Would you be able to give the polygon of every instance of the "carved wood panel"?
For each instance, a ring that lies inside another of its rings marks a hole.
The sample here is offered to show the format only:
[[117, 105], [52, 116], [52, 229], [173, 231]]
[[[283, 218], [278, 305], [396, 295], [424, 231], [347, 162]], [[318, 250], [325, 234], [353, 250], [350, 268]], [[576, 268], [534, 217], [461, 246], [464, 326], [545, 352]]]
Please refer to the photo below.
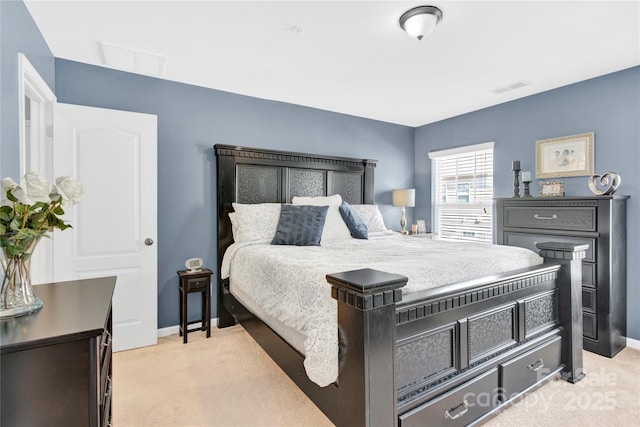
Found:
[[330, 178], [329, 183], [330, 185], [329, 194], [340, 194], [343, 200], [351, 204], [362, 204], [363, 190], [362, 192], [363, 184], [363, 176], [361, 173], [339, 172], [330, 172]]
[[516, 315], [516, 306], [513, 305], [468, 319], [468, 347], [470, 364], [479, 358], [488, 353], [499, 350], [504, 347], [516, 343], [517, 339], [516, 334], [516, 324], [517, 320]]
[[281, 169], [276, 167], [237, 165], [236, 190], [236, 202], [250, 204], [254, 203], [276, 203], [281, 202], [280, 198], [281, 190]]
[[328, 195], [326, 193], [327, 184], [326, 181], [326, 172], [321, 170], [299, 169], [291, 168], [289, 171], [289, 198], [288, 202], [290, 202], [292, 197], [296, 196], [311, 197]]
[[396, 350], [396, 384], [399, 392], [412, 386], [419, 384], [432, 377], [455, 369], [455, 344], [456, 340], [455, 325], [451, 325], [445, 328], [425, 334], [408, 338], [398, 343]]
[[528, 338], [540, 331], [554, 326], [559, 321], [558, 314], [557, 290], [549, 293], [531, 299], [525, 300], [525, 338]]

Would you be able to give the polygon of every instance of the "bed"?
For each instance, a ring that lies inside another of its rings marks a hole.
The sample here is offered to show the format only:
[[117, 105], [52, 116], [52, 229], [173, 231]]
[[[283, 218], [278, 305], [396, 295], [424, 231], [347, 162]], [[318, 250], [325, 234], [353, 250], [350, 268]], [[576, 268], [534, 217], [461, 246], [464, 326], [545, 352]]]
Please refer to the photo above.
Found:
[[[410, 289], [414, 282], [390, 265], [373, 261], [371, 266], [359, 263], [355, 269], [339, 269], [343, 264], [335, 262], [336, 271], [326, 271], [326, 290], [335, 301], [338, 360], [334, 373], [320, 381], [310, 379], [305, 364], [308, 349], [284, 332], [279, 333], [269, 317], [259, 318], [260, 309], [250, 305], [248, 295], [231, 289], [225, 253], [234, 251], [232, 224], [229, 217], [235, 202], [247, 205], [291, 203], [294, 196], [310, 197], [336, 195], [353, 205], [373, 205], [375, 161], [221, 145], [215, 145], [217, 164], [218, 272], [217, 306], [218, 328], [240, 323], [314, 403], [338, 426], [370, 426], [467, 425], [480, 423], [523, 394], [559, 373], [566, 381], [577, 382], [582, 378], [581, 263], [586, 247], [551, 242], [538, 244], [544, 263], [525, 266], [424, 289]], [[421, 239], [395, 235], [378, 237], [387, 246], [394, 239]], [[241, 249], [248, 254], [253, 248]], [[498, 257], [511, 258], [508, 253]], [[281, 280], [272, 278], [274, 285]]]

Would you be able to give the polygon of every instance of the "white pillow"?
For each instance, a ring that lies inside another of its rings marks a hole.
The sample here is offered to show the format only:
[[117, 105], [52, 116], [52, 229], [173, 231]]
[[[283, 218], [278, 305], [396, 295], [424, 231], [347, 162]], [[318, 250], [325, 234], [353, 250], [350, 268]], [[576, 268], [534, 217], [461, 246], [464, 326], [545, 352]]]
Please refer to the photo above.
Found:
[[325, 197], [302, 197], [294, 196], [292, 200], [292, 205], [329, 206], [326, 217], [325, 223], [321, 240], [321, 244], [330, 241], [352, 239], [350, 232], [339, 211], [339, 207], [342, 203], [342, 199], [340, 195], [333, 195]]
[[277, 203], [246, 204], [232, 203], [235, 212], [229, 214], [232, 224], [232, 230], [234, 238], [234, 242], [240, 243], [258, 240], [273, 239], [277, 228], [280, 214], [281, 204]]
[[351, 205], [356, 211], [360, 216], [367, 226], [368, 232], [371, 233], [384, 232], [388, 231], [384, 223], [384, 221], [380, 211], [377, 205], [363, 204], [365, 205]]

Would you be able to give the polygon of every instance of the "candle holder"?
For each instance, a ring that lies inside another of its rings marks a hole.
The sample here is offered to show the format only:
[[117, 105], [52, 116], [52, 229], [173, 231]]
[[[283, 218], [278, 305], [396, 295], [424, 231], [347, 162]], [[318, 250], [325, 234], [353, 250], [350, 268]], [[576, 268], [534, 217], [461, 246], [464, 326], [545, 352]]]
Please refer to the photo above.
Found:
[[525, 198], [526, 197], [532, 197], [530, 193], [530, 182], [532, 181], [523, 181], [524, 187], [524, 193], [521, 197]]
[[522, 171], [521, 174], [521, 178], [524, 185], [524, 193], [522, 197], [532, 197], [529, 190], [530, 189], [531, 177], [531, 172], [529, 171]]
[[516, 198], [520, 197], [519, 188], [519, 174], [521, 169], [520, 168], [520, 161], [513, 161], [512, 164], [512, 168], [514, 175], [514, 193], [512, 197]]

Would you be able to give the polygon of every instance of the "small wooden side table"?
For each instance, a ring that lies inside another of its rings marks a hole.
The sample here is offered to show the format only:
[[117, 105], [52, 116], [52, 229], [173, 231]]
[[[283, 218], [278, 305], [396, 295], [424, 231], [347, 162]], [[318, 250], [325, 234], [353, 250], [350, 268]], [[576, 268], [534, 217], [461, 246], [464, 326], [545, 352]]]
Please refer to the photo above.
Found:
[[[201, 330], [206, 332], [206, 337], [209, 338], [211, 334], [211, 276], [213, 272], [210, 269], [204, 268], [198, 271], [194, 272], [187, 270], [176, 271], [180, 279], [179, 293], [180, 295], [180, 336], [183, 336], [183, 343], [187, 343], [187, 336], [189, 332]], [[201, 309], [201, 320], [188, 322], [188, 293], [200, 292], [202, 304]], [[201, 322], [200, 328], [195, 328], [189, 329], [188, 325]]]

